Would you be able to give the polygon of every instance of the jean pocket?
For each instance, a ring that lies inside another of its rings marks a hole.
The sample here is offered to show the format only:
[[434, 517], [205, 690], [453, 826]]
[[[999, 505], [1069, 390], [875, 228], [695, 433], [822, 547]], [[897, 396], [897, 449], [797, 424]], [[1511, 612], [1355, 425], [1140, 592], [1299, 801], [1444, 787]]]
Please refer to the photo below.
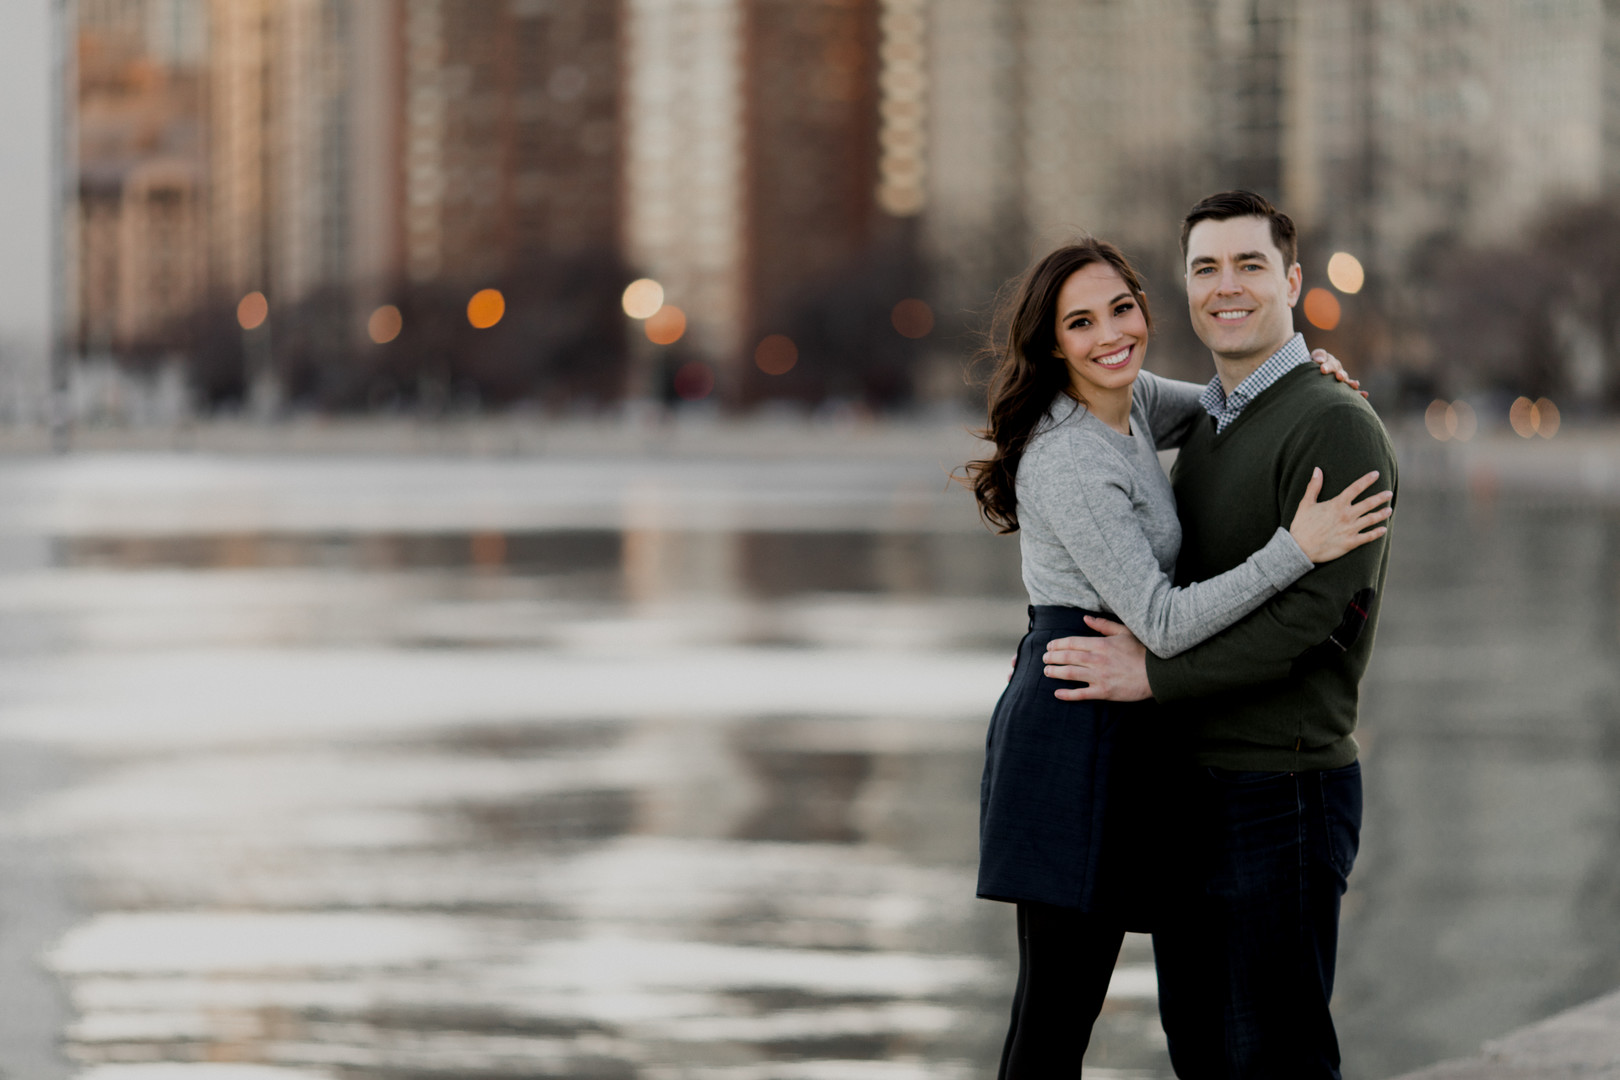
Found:
[[1213, 766], [1206, 766], [1206, 773], [1219, 784], [1239, 786], [1250, 785], [1259, 785], [1288, 778], [1293, 774], [1285, 772], [1231, 770]]
[[1350, 873], [1359, 851], [1359, 837], [1362, 813], [1362, 799], [1359, 762], [1322, 774], [1322, 810], [1329, 857], [1336, 872], [1346, 879]]

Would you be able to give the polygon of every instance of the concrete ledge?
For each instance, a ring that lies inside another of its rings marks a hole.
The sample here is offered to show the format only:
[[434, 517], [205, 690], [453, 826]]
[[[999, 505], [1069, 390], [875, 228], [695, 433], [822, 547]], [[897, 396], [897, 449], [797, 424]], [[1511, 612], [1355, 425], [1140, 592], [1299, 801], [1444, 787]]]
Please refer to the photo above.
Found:
[[1620, 1080], [1620, 992], [1616, 992], [1486, 1043], [1478, 1057], [1445, 1062], [1402, 1076], [1398, 1080], [1609, 1080]]

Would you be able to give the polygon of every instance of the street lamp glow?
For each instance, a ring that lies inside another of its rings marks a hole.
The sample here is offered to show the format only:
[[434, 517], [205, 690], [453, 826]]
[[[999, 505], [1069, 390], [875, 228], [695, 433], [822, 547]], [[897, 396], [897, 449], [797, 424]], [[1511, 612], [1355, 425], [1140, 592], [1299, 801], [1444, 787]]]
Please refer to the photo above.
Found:
[[1349, 294], [1359, 293], [1365, 282], [1365, 272], [1363, 266], [1355, 256], [1343, 251], [1333, 254], [1327, 265], [1327, 275], [1331, 284], [1342, 293]]
[[467, 307], [467, 316], [471, 325], [478, 329], [488, 329], [499, 323], [504, 315], [506, 306], [503, 294], [498, 289], [486, 288], [474, 294]]
[[1308, 321], [1314, 326], [1325, 331], [1331, 331], [1339, 325], [1342, 315], [1341, 305], [1330, 291], [1320, 288], [1313, 288], [1306, 294], [1303, 304], [1304, 313]]
[[686, 331], [687, 319], [683, 310], [673, 305], [663, 305], [644, 323], [644, 331], [649, 341], [659, 345], [670, 345], [680, 340]]
[[664, 304], [665, 293], [661, 283], [649, 278], [643, 278], [632, 282], [623, 292], [621, 302], [623, 309], [628, 316], [635, 319], [648, 319], [658, 312]]
[[240, 326], [245, 330], [255, 330], [264, 323], [268, 315], [268, 304], [263, 292], [253, 291], [242, 297], [237, 306], [237, 318]]
[[371, 315], [368, 321], [368, 334], [373, 342], [380, 345], [393, 341], [401, 332], [403, 324], [402, 315], [397, 306], [390, 304], [378, 307]]

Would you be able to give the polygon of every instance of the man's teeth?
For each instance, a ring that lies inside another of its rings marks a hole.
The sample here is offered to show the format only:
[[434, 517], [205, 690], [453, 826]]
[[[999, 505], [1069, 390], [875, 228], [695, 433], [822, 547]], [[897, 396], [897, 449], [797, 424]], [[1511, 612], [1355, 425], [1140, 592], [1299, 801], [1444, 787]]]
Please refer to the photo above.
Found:
[[1229, 321], [1235, 321], [1245, 317], [1251, 312], [1245, 311], [1223, 311], [1217, 313], [1217, 318]]

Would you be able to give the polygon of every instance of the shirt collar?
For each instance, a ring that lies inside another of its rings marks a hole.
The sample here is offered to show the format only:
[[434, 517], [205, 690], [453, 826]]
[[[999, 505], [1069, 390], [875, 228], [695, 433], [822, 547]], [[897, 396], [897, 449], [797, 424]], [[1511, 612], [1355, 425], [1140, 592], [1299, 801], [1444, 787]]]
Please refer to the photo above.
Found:
[[1261, 365], [1234, 388], [1229, 398], [1218, 375], [1209, 382], [1199, 401], [1209, 414], [1217, 417], [1233, 404], [1246, 403], [1267, 388], [1285, 373], [1300, 364], [1313, 362], [1302, 333], [1296, 332]]

